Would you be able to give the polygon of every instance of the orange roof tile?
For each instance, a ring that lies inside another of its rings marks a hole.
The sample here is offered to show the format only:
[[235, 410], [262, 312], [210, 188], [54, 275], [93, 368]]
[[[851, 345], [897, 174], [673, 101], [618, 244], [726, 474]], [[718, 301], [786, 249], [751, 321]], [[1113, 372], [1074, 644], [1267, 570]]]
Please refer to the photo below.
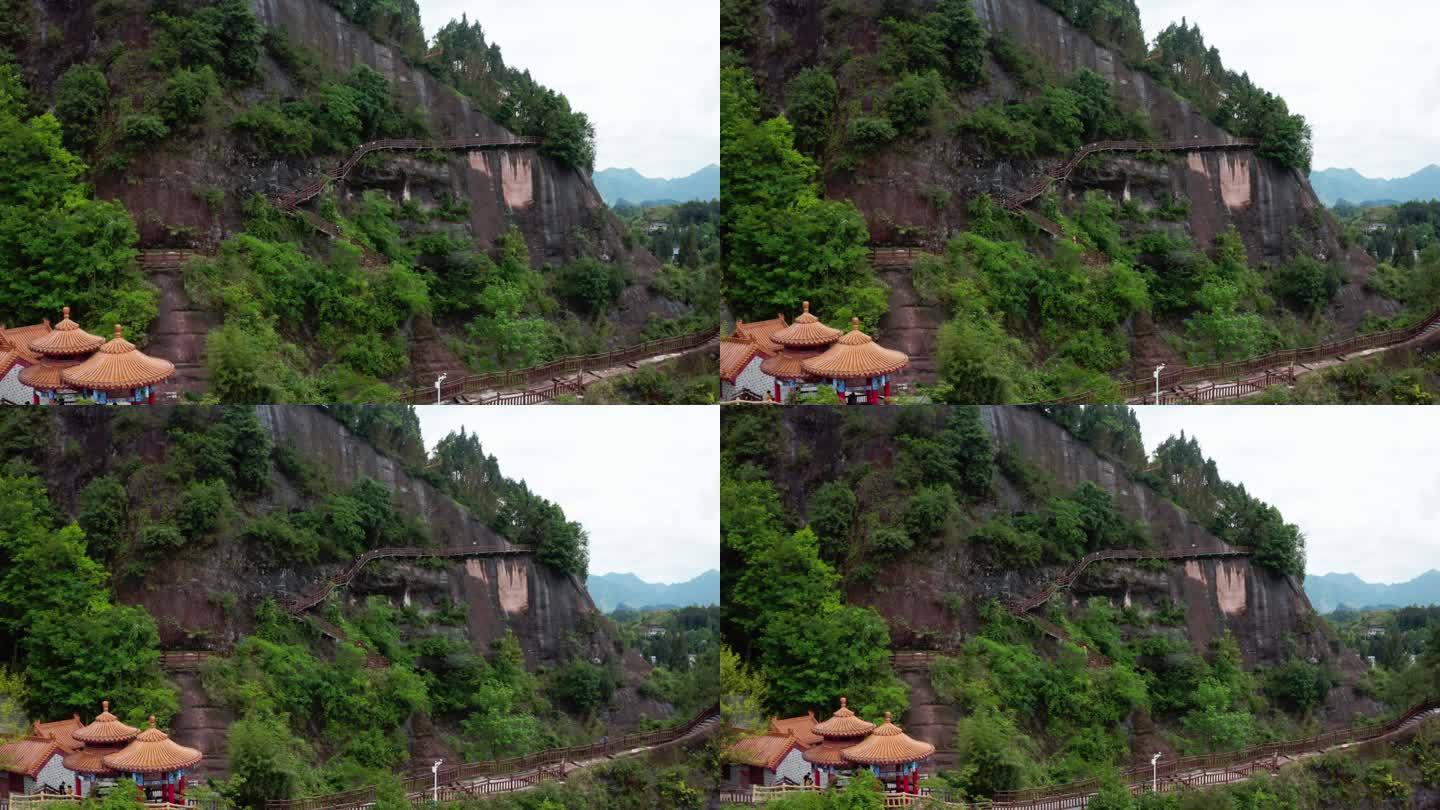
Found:
[[760, 351], [756, 343], [747, 336], [739, 336], [731, 335], [721, 340], [720, 349], [720, 376], [727, 382], [735, 382], [739, 375]]
[[9, 343], [34, 357], [34, 353], [30, 348], [34, 341], [47, 335], [53, 330], [47, 318], [42, 323], [21, 327], [0, 328]]
[[73, 732], [82, 727], [82, 723], [77, 713], [71, 717], [63, 720], [44, 723], [37, 721], [33, 724], [35, 736], [54, 740], [65, 752], [74, 752], [82, 747], [82, 743], [74, 739]]
[[104, 338], [86, 332], [76, 323], [69, 318], [70, 308], [64, 307], [62, 320], [48, 333], [31, 341], [30, 349], [45, 356], [63, 357], [94, 353], [105, 342]]
[[932, 756], [935, 750], [933, 745], [911, 738], [891, 722], [891, 713], [886, 711], [884, 723], [873, 731], [866, 739], [844, 750], [843, 755], [846, 760], [860, 765], [895, 765], [921, 761]]
[[815, 715], [811, 712], [804, 716], [782, 719], [772, 718], [770, 722], [771, 733], [792, 734], [802, 743], [808, 746], [820, 743], [824, 739], [819, 735], [814, 733], [812, 729], [816, 722]]
[[847, 698], [840, 697], [841, 706], [828, 720], [813, 726], [812, 731], [816, 734], [826, 738], [839, 737], [858, 737], [869, 733], [875, 728], [874, 724], [863, 720], [854, 714], [847, 706]]
[[763, 767], [770, 770], [776, 769], [792, 749], [799, 748], [803, 751], [805, 747], [794, 735], [768, 733], [767, 734], [741, 738], [729, 748], [730, 759], [740, 764]]
[[813, 764], [827, 766], [849, 767], [850, 763], [842, 755], [843, 750], [851, 745], [853, 741], [826, 741], [809, 748], [802, 754], [803, 759]]
[[58, 753], [63, 753], [59, 746], [52, 740], [32, 737], [5, 744], [0, 746], [0, 771], [25, 775], [33, 778], [37, 776], [51, 758]]
[[103, 757], [115, 752], [113, 748], [88, 748], [67, 754], [64, 758], [63, 763], [66, 768], [75, 772], [89, 774], [106, 774], [115, 772], [103, 763]]
[[22, 384], [38, 390], [55, 391], [68, 387], [61, 377], [63, 371], [78, 365], [78, 360], [67, 361], [47, 359], [43, 359], [36, 364], [23, 369], [20, 373], [19, 380]]
[[852, 322], [852, 329], [821, 355], [802, 364], [805, 371], [814, 376], [831, 379], [859, 379], [894, 373], [908, 365], [908, 356], [901, 352], [884, 348], [875, 343], [872, 338], [859, 330], [859, 321], [856, 317]]
[[832, 344], [843, 334], [842, 330], [836, 329], [823, 323], [809, 311], [810, 301], [804, 301], [802, 314], [790, 326], [776, 332], [770, 338], [782, 347], [795, 348], [816, 348]]
[[94, 355], [75, 367], [62, 372], [62, 379], [67, 385], [79, 389], [109, 391], [129, 390], [159, 383], [175, 374], [175, 367], [170, 361], [149, 356], [137, 350], [135, 346], [122, 338], [122, 325], [116, 324], [114, 339], [104, 344]]
[[119, 773], [139, 773], [146, 774], [165, 773], [191, 767], [200, 762], [204, 755], [198, 750], [179, 745], [171, 740], [166, 734], [155, 727], [155, 717], [151, 715], [149, 728], [143, 731], [122, 751], [105, 756], [102, 763]]
[[773, 339], [773, 334], [787, 326], [786, 320], [782, 314], [773, 319], [748, 323], [737, 322], [736, 329], [736, 334], [742, 333], [754, 340], [761, 351], [768, 355], [778, 352], [780, 347]]
[[117, 745], [131, 741], [140, 733], [138, 729], [125, 724], [109, 711], [109, 700], [102, 701], [102, 712], [89, 724], [72, 732], [73, 738], [83, 743], [92, 743], [104, 745]]
[[802, 379], [808, 376], [803, 369], [803, 362], [819, 355], [820, 351], [803, 351], [787, 349], [783, 349], [778, 353], [765, 359], [761, 365], [762, 372], [774, 378], [784, 380], [793, 380]]

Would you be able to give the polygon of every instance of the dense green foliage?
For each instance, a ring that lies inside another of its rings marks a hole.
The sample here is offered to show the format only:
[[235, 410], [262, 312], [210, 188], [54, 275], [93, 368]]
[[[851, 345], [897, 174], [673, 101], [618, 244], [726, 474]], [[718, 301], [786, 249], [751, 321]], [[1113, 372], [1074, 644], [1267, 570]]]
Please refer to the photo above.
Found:
[[349, 152], [362, 142], [385, 138], [425, 137], [430, 134], [428, 125], [420, 112], [407, 113], [400, 108], [389, 81], [367, 65], [359, 65], [341, 82], [327, 82], [319, 85], [302, 99], [280, 103], [271, 101], [248, 109], [233, 120], [232, 127], [250, 137], [258, 150], [264, 153], [303, 157], [319, 153]]
[[775, 312], [793, 312], [801, 300], [813, 301], [818, 312], [840, 324], [858, 315], [866, 325], [874, 325], [885, 311], [884, 292], [865, 263], [865, 244], [869, 236], [863, 219], [852, 204], [820, 199], [814, 163], [794, 148], [792, 126], [783, 116], [761, 121], [759, 97], [748, 70], [738, 67], [722, 67], [722, 196], [725, 200], [721, 232], [726, 247], [724, 273], [725, 294], [736, 314], [751, 320], [773, 317]]
[[[725, 452], [733, 457], [722, 465], [721, 499], [723, 628], [728, 644], [756, 669], [765, 710], [788, 716], [818, 707], [834, 708], [844, 695], [857, 712], [871, 718], [886, 710], [901, 714], [908, 703], [907, 690], [889, 668], [889, 630], [876, 611], [843, 603], [836, 570], [821, 557], [816, 534], [785, 513], [775, 488], [756, 459], [738, 445], [752, 446], [741, 438], [764, 431], [769, 412], [726, 413], [722, 422]], [[768, 453], [762, 442], [755, 449]], [[825, 662], [823, 669], [812, 662]]]
[[[135, 270], [137, 231], [130, 215], [121, 204], [94, 200], [82, 181], [87, 167], [63, 147], [61, 123], [51, 114], [27, 119], [27, 96], [16, 69], [0, 61], [0, 261], [8, 270], [0, 276], [0, 324], [36, 324], [43, 318], [57, 319], [60, 308], [71, 305], [76, 318], [103, 334], [116, 322], [127, 323], [132, 340], [141, 337], [155, 316], [158, 295]], [[85, 118], [93, 107], [86, 89], [95, 77], [83, 70], [63, 80], [66, 117]]]
[[108, 576], [102, 565], [90, 556], [84, 531], [56, 513], [44, 483], [21, 463], [10, 463], [0, 477], [0, 594], [0, 648], [22, 654], [14, 660], [19, 681], [11, 693], [18, 693], [27, 713], [36, 717], [61, 717], [76, 712], [94, 713], [101, 700], [111, 700], [120, 716], [135, 725], [152, 712], [165, 723], [178, 711], [178, 692], [163, 678], [159, 666], [159, 634], [153, 618], [142, 608], [115, 604], [107, 585]]
[[109, 84], [103, 72], [92, 64], [78, 64], [69, 68], [59, 79], [55, 88], [55, 116], [63, 126], [65, 147], [77, 152], [84, 152], [98, 140], [100, 127], [110, 96]]

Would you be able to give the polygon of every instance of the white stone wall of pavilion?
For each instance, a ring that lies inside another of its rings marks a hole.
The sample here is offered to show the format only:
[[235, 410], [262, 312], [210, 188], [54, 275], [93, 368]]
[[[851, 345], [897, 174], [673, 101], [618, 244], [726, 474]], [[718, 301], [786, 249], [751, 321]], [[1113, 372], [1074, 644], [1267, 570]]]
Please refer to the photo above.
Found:
[[25, 793], [36, 793], [45, 788], [55, 791], [75, 791], [75, 773], [63, 765], [63, 752], [52, 755], [35, 778], [25, 778]]
[[17, 362], [0, 381], [0, 404], [30, 405], [33, 401], [33, 389], [22, 384], [19, 380], [21, 367]]
[[773, 784], [784, 781], [798, 785], [804, 785], [806, 776], [811, 774], [811, 765], [803, 759], [803, 752], [797, 747], [791, 750], [781, 762], [774, 772], [766, 771], [767, 785]]
[[775, 379], [764, 373], [760, 368], [764, 358], [757, 354], [736, 377], [736, 381], [732, 383], [722, 380], [722, 400], [732, 400], [737, 398], [742, 390], [747, 391], [759, 398], [764, 398], [767, 394], [773, 396]]

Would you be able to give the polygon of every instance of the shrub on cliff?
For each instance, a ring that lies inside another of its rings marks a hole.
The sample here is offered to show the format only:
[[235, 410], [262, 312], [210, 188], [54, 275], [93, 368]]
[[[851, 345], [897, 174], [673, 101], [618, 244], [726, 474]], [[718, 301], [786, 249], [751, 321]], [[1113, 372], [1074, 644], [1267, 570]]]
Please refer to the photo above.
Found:
[[598, 315], [607, 311], [615, 304], [627, 285], [629, 276], [624, 265], [619, 262], [603, 262], [594, 258], [586, 257], [562, 266], [556, 274], [556, 284], [559, 295], [578, 305], [586, 313]]
[[211, 5], [200, 5], [188, 3], [165, 3], [155, 9], [151, 17], [156, 26], [154, 43], [155, 61], [162, 66], [197, 68], [210, 65], [228, 84], [245, 85], [256, 79], [259, 73], [259, 58], [263, 39], [261, 27], [245, 0], [219, 0]]
[[156, 103], [156, 107], [167, 124], [174, 130], [187, 127], [201, 118], [211, 100], [219, 94], [219, 86], [213, 68], [206, 66], [195, 70], [183, 69], [176, 71], [166, 83]]
[[802, 151], [812, 155], [820, 152], [829, 138], [831, 125], [839, 97], [838, 85], [834, 77], [822, 68], [806, 68], [798, 73], [786, 86], [786, 115], [794, 125], [796, 146]]
[[86, 63], [72, 66], [59, 79], [55, 88], [55, 115], [64, 128], [65, 146], [76, 151], [86, 151], [97, 142], [110, 94], [109, 84], [104, 74], [94, 65]]

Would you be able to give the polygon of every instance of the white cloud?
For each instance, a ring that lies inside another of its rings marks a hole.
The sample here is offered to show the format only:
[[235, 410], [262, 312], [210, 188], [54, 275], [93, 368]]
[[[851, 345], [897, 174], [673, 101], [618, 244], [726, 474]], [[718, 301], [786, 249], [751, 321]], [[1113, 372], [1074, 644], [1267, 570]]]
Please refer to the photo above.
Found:
[[719, 0], [419, 0], [424, 26], [429, 35], [463, 13], [483, 25], [488, 41], [499, 44], [507, 64], [529, 71], [540, 83], [565, 94], [576, 108], [587, 113], [596, 127], [598, 152], [596, 168], [631, 167], [651, 177], [682, 177], [719, 160]]
[[591, 573], [631, 572], [651, 582], [679, 582], [719, 566], [719, 408], [694, 406], [540, 407], [427, 406], [417, 408], [426, 447], [431, 450], [442, 437], [461, 428], [478, 435], [486, 453], [496, 456], [504, 476], [525, 480], [533, 491], [559, 504], [571, 520], [579, 521], [590, 533]]
[[1302, 113], [1314, 128], [1315, 168], [1351, 167], [1370, 177], [1403, 177], [1440, 160], [1440, 106], [1437, 101], [1433, 32], [1440, 19], [1440, 7], [1431, 0], [1391, 0], [1363, 5], [1341, 0], [1269, 0], [1239, 4], [1233, 0], [1138, 0], [1145, 32], [1151, 40], [1162, 28], [1184, 16], [1200, 26], [1208, 44], [1218, 48], [1228, 69], [1247, 73], [1261, 86], [1286, 98], [1292, 111]]
[[1204, 453], [1215, 460], [1222, 479], [1244, 484], [1249, 492], [1279, 508], [1289, 522], [1297, 524], [1307, 536], [1308, 573], [1350, 572], [1372, 582], [1401, 582], [1440, 566], [1440, 484], [1440, 412], [1430, 408], [1369, 406], [1161, 407], [1135, 407], [1148, 452], [1163, 440], [1182, 431], [1197, 438]]

